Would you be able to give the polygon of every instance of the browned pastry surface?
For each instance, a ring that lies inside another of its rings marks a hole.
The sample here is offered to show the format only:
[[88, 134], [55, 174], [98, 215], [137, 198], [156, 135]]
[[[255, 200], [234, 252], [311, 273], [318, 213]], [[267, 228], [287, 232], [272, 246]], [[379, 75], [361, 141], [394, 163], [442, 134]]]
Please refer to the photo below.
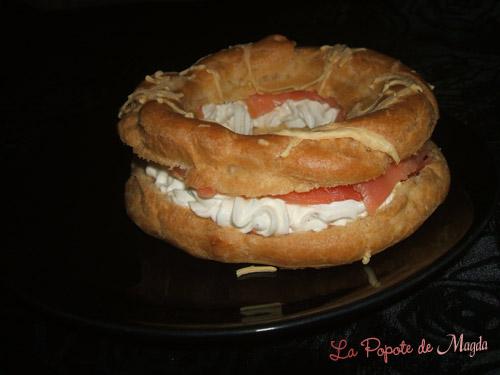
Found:
[[[293, 191], [307, 191], [320, 186], [333, 186], [367, 181], [384, 173], [395, 156], [369, 146], [363, 141], [379, 136], [392, 146], [399, 159], [404, 159], [419, 150], [432, 133], [438, 117], [437, 104], [429, 86], [415, 73], [398, 61], [382, 54], [367, 49], [353, 49], [340, 45], [317, 48], [299, 47], [284, 37], [275, 35], [252, 44], [238, 45], [205, 57], [181, 73], [159, 73], [147, 78], [131, 96], [122, 109], [119, 130], [122, 140], [130, 146], [139, 157], [167, 167], [179, 166], [188, 170], [183, 181], [193, 188], [210, 187], [223, 194], [253, 197], [272, 194], [283, 194]], [[361, 132], [363, 140], [348, 137], [311, 140], [273, 134], [239, 135], [218, 124], [197, 119], [195, 114], [203, 104], [235, 101], [256, 93], [272, 93], [293, 90], [313, 90], [325, 97], [334, 97], [347, 113], [347, 119], [329, 127], [355, 129]]]
[[225, 262], [238, 262], [264, 264], [269, 264], [287, 268], [322, 267], [354, 262], [361, 259], [367, 254], [374, 254], [409, 236], [420, 226], [444, 199], [448, 191], [450, 178], [446, 161], [436, 146], [431, 143], [431, 163], [427, 165], [416, 175], [401, 183], [396, 189], [391, 203], [380, 209], [374, 214], [353, 221], [344, 226], [332, 226], [319, 232], [299, 232], [283, 235], [264, 237], [254, 234], [244, 234], [233, 228], [219, 226], [209, 219], [198, 217], [190, 210], [173, 203], [155, 187], [153, 179], [145, 174], [143, 168], [135, 166], [126, 188], [126, 202], [128, 213], [141, 229], [150, 234], [167, 241], [195, 256]]

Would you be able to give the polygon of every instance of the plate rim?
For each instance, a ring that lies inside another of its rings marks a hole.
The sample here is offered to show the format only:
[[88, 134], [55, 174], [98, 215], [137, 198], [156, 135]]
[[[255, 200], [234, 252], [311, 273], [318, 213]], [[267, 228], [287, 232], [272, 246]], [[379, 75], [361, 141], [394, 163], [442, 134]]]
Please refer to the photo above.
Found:
[[[313, 308], [314, 311], [302, 316], [296, 316], [305, 312], [297, 313], [277, 319], [276, 323], [268, 321], [240, 324], [236, 323], [218, 324], [172, 324], [140, 325], [135, 322], [112, 322], [97, 318], [87, 317], [74, 312], [66, 311], [52, 307], [34, 296], [28, 296], [16, 289], [1, 276], [3, 286], [7, 288], [16, 299], [30, 307], [50, 316], [55, 316], [76, 324], [95, 327], [116, 333], [138, 335], [143, 337], [158, 338], [176, 341], [181, 341], [197, 339], [206, 340], [224, 340], [247, 337], [268, 337], [272, 335], [288, 333], [306, 328], [318, 327], [330, 321], [359, 313], [360, 308], [364, 312], [373, 311], [385, 302], [392, 301], [397, 297], [413, 290], [424, 282], [436, 277], [438, 271], [450, 265], [452, 261], [469, 249], [473, 243], [484, 229], [493, 215], [500, 198], [499, 185], [499, 174], [496, 168], [490, 168], [494, 173], [494, 184], [492, 188], [494, 194], [486, 210], [479, 216], [475, 210], [471, 226], [462, 238], [447, 251], [437, 259], [416, 272], [402, 281], [380, 291], [346, 304], [334, 308], [326, 306]], [[479, 146], [487, 144], [474, 133], [475, 139]], [[448, 115], [445, 119], [462, 124], [459, 120]], [[489, 147], [485, 147], [482, 152], [488, 157], [491, 153]], [[487, 159], [491, 165], [493, 159], [491, 157]]]

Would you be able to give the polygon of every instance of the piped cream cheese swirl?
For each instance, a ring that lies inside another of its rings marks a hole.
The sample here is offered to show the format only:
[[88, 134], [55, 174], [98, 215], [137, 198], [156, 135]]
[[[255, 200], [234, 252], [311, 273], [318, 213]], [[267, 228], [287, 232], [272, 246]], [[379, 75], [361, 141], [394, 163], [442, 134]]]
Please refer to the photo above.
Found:
[[[219, 225], [225, 227], [233, 227], [244, 233], [253, 232], [263, 236], [279, 235], [305, 231], [320, 231], [331, 225], [346, 225], [348, 222], [367, 215], [367, 211], [363, 202], [348, 200], [333, 202], [328, 204], [304, 205], [288, 204], [284, 200], [270, 197], [258, 198], [252, 198], [234, 197], [218, 194], [208, 199], [200, 198], [195, 190], [187, 188], [183, 182], [169, 175], [167, 171], [151, 166], [146, 166], [146, 174], [154, 179], [156, 187], [170, 200], [176, 204], [191, 209], [197, 216], [210, 219]], [[392, 192], [383, 205], [389, 203], [393, 196]]]
[[248, 135], [253, 134], [253, 128], [276, 128], [284, 124], [290, 129], [313, 128], [334, 122], [340, 112], [338, 108], [331, 107], [326, 103], [319, 102], [313, 100], [305, 99], [303, 100], [288, 100], [276, 107], [271, 111], [253, 119], [251, 118], [246, 105], [244, 101], [236, 101], [228, 103], [218, 104], [207, 104], [202, 107], [202, 110], [205, 120], [216, 122], [239, 134]]

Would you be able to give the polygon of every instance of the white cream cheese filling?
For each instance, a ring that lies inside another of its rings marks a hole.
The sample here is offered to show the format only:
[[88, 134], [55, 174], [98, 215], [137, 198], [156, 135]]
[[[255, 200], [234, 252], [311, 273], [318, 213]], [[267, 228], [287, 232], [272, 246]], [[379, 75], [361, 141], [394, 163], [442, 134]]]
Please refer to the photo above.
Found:
[[[342, 226], [353, 220], [368, 215], [363, 201], [349, 200], [340, 201], [327, 204], [303, 205], [289, 204], [281, 199], [268, 197], [260, 198], [252, 198], [234, 197], [218, 194], [210, 198], [200, 198], [195, 190], [187, 188], [183, 182], [169, 175], [167, 171], [151, 166], [146, 166], [146, 174], [154, 179], [156, 187], [171, 201], [176, 204], [191, 209], [198, 217], [209, 218], [219, 225], [225, 227], [233, 227], [244, 233], [253, 232], [263, 236], [268, 236], [293, 233], [293, 232], [312, 231], [318, 232], [332, 225]], [[381, 206], [389, 204], [393, 197], [393, 191]]]
[[287, 100], [283, 103], [267, 113], [254, 119], [250, 117], [247, 106], [244, 101], [238, 101], [220, 104], [205, 104], [202, 108], [204, 119], [208, 121], [216, 122], [239, 134], [247, 135], [251, 135], [254, 127], [260, 128], [264, 127], [269, 128], [276, 128], [281, 125], [286, 125], [289, 129], [313, 128], [334, 122], [339, 113], [339, 109], [330, 106], [326, 103], [307, 99], [295, 101], [293, 100]]

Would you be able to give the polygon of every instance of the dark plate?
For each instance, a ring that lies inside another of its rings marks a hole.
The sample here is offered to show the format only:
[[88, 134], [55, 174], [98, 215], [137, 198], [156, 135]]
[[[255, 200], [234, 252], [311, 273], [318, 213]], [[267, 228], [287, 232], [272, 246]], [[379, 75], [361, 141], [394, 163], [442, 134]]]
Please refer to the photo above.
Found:
[[[496, 178], [491, 176], [494, 169], [481, 143], [463, 131], [463, 125], [446, 117], [440, 121], [434, 137], [448, 159], [452, 174], [451, 192], [445, 202], [419, 230], [408, 239], [372, 258], [369, 266], [363, 267], [361, 263], [321, 270], [282, 270], [272, 274], [237, 279], [234, 271], [244, 265], [231, 265], [195, 259], [168, 245], [144, 234], [126, 217], [123, 205], [123, 185], [127, 177], [130, 151], [120, 144], [113, 130], [98, 132], [99, 124], [81, 128], [68, 149], [59, 149], [43, 159], [45, 167], [24, 169], [17, 175], [25, 198], [17, 206], [13, 232], [15, 239], [3, 254], [3, 273], [6, 285], [25, 301], [46, 311], [73, 320], [116, 330], [172, 338], [215, 338], [285, 332], [322, 323], [334, 324], [335, 319], [355, 316], [414, 289], [416, 285], [439, 271], [470, 245], [491, 214], [497, 191]], [[52, 146], [62, 144], [60, 136], [46, 141]], [[476, 181], [490, 181], [479, 186]]]

